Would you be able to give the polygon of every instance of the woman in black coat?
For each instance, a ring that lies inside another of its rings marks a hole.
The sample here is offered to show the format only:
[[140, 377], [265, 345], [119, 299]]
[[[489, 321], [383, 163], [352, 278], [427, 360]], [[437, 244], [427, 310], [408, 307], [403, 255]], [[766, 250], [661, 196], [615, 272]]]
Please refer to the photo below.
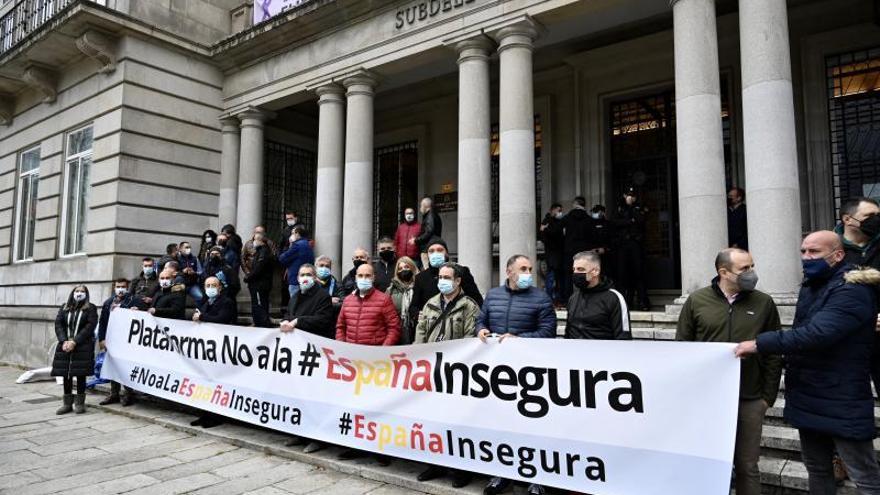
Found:
[[[52, 376], [63, 376], [63, 406], [57, 410], [56, 414], [64, 414], [74, 411], [78, 414], [85, 412], [85, 395], [86, 377], [93, 374], [94, 366], [95, 329], [98, 322], [97, 308], [89, 302], [89, 293], [86, 286], [80, 285], [72, 290], [66, 303], [60, 308], [55, 321], [55, 330], [58, 341], [52, 368]], [[73, 378], [76, 378], [77, 390], [76, 396], [72, 395]]]

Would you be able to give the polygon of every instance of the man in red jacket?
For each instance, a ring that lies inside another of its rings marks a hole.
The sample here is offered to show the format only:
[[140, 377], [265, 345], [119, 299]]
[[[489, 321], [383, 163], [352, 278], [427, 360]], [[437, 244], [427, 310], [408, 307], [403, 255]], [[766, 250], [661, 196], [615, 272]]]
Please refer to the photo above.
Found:
[[[372, 264], [366, 263], [358, 267], [356, 273], [357, 291], [345, 297], [336, 326], [336, 340], [357, 344], [379, 346], [392, 346], [397, 343], [400, 335], [400, 319], [390, 296], [373, 288], [374, 270]], [[366, 455], [361, 451], [349, 448], [338, 455], [342, 459], [353, 459]], [[391, 461], [389, 457], [376, 453], [376, 459], [380, 465], [387, 466]]]
[[416, 221], [416, 216], [414, 208], [406, 208], [404, 212], [404, 222], [399, 225], [396, 231], [395, 238], [395, 250], [398, 257], [406, 256], [411, 258], [417, 265], [420, 270], [422, 269], [421, 259], [418, 245], [413, 241], [421, 234], [421, 224]]

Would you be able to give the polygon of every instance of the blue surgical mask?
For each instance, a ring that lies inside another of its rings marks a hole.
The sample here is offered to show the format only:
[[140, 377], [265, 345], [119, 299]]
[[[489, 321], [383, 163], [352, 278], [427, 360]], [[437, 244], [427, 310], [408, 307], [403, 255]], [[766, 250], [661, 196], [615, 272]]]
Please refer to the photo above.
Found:
[[209, 299], [213, 299], [217, 297], [219, 293], [219, 289], [216, 287], [209, 287], [204, 290], [206, 294]]
[[438, 268], [446, 262], [446, 258], [445, 254], [437, 252], [429, 254], [428, 259], [429, 257], [429, 263], [431, 267]]
[[525, 289], [529, 288], [532, 284], [533, 280], [532, 274], [526, 273], [519, 273], [517, 281], [517, 287], [520, 289]]
[[365, 292], [369, 290], [373, 287], [373, 282], [371, 279], [367, 279], [359, 278], [356, 282], [358, 290], [362, 292]]
[[827, 277], [834, 268], [829, 264], [825, 258], [819, 258], [817, 259], [803, 259], [802, 262], [803, 274], [806, 279], [811, 280], [821, 279]]
[[306, 291], [313, 287], [315, 283], [314, 277], [309, 276], [305, 276], [298, 279], [300, 291]]
[[446, 279], [438, 279], [437, 286], [441, 294], [446, 295], [450, 294], [454, 289], [454, 284], [452, 280]]
[[319, 266], [316, 270], [317, 275], [321, 280], [327, 279], [331, 275], [331, 271], [329, 267], [323, 266]]
[[144, 267], [143, 270], [144, 275], [148, 277], [150, 276], [154, 273], [154, 269], [151, 265], [150, 267]]

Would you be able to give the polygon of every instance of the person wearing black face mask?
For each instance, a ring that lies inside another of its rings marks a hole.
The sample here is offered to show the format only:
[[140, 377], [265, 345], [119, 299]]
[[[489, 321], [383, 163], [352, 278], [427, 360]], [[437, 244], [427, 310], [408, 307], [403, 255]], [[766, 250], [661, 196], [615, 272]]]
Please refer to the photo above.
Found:
[[880, 280], [880, 272], [872, 268], [857, 268], [845, 262], [844, 246], [836, 232], [820, 231], [808, 235], [801, 244], [801, 258], [805, 280], [801, 287], [791, 330], [760, 333], [756, 339], [740, 343], [734, 350], [736, 357], [785, 355], [786, 397], [784, 416], [787, 423], [798, 428], [803, 461], [808, 473], [809, 493], [834, 493], [836, 489], [831, 456], [836, 448], [859, 493], [880, 493], [880, 470], [873, 445], [876, 430], [870, 376]]
[[630, 316], [625, 299], [619, 292], [613, 289], [613, 282], [603, 275], [600, 255], [592, 251], [585, 251], [576, 254], [573, 259], [573, 267], [572, 280], [574, 287], [573, 293], [568, 302], [565, 338], [570, 339], [615, 340], [631, 340]]
[[413, 336], [415, 327], [414, 322], [411, 322], [409, 308], [412, 299], [415, 276], [419, 271], [414, 260], [404, 255], [395, 262], [394, 276], [389, 287], [386, 291], [391, 297], [399, 316], [401, 320], [401, 335], [398, 343], [402, 345], [407, 345], [413, 343]]
[[[748, 252], [737, 248], [727, 248], [717, 254], [715, 262], [716, 276], [708, 286], [695, 291], [687, 298], [680, 315], [676, 335], [677, 341], [737, 343], [754, 339], [764, 332], [772, 332], [781, 329], [780, 317], [776, 305], [770, 296], [755, 289], [758, 281], [752, 257]], [[736, 494], [761, 495], [760, 473], [758, 466], [763, 420], [767, 409], [772, 406], [777, 396], [781, 377], [782, 361], [779, 356], [768, 355], [744, 360], [741, 366], [737, 431], [734, 455]]]
[[352, 257], [352, 268], [343, 278], [341, 282], [343, 291], [346, 296], [353, 293], [357, 288], [356, 272], [359, 267], [364, 264], [369, 263], [370, 257], [369, 253], [363, 248], [356, 248]]
[[390, 285], [395, 271], [397, 256], [395, 251], [394, 240], [388, 237], [381, 237], [377, 243], [378, 261], [373, 263], [375, 273], [374, 286], [379, 290], [385, 292]]

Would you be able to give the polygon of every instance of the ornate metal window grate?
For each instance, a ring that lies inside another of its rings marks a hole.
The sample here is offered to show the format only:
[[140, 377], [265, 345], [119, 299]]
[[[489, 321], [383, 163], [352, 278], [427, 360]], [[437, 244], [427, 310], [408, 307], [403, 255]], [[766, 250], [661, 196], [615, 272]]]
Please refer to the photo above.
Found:
[[315, 152], [286, 144], [266, 140], [265, 149], [265, 159], [263, 213], [263, 221], [272, 240], [279, 241], [284, 227], [284, 211], [293, 210], [298, 214], [300, 221], [305, 224], [311, 237], [314, 231], [314, 211], [315, 205], [317, 164]]

